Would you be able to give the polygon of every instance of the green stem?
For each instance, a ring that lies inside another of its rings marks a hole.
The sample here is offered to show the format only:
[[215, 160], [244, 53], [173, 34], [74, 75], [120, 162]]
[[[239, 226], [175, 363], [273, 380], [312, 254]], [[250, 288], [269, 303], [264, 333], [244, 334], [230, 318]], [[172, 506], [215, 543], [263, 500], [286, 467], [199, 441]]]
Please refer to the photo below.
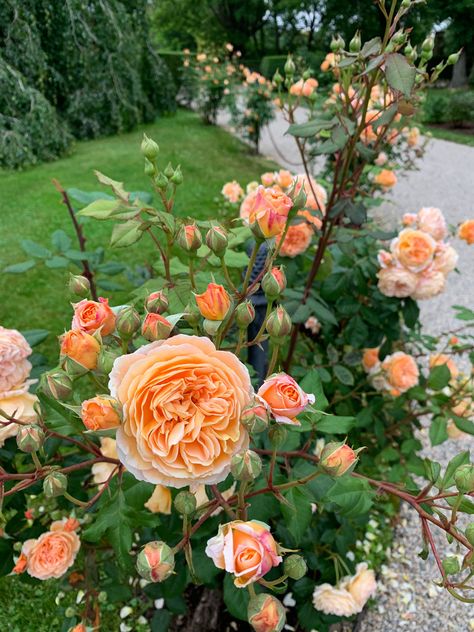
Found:
[[247, 488], [248, 482], [246, 481], [241, 481], [238, 491], [238, 514], [241, 520], [246, 520], [247, 517], [245, 494]]
[[194, 271], [194, 256], [191, 256], [189, 260], [189, 271], [190, 277], [191, 287], [193, 291], [196, 291], [196, 287]]
[[233, 292], [234, 294], [238, 294], [238, 290], [232, 280], [223, 256], [220, 259], [222, 270], [227, 283], [230, 288]]
[[246, 329], [242, 328], [239, 331], [238, 339], [236, 348], [234, 353], [238, 358], [245, 338], [246, 333]]
[[43, 468], [43, 466], [40, 461], [36, 452], [32, 452], [31, 454], [32, 458], [33, 461], [37, 470], [42, 470]]
[[89, 503], [87, 502], [82, 501], [74, 497], [66, 491], [63, 491], [63, 496], [68, 500], [74, 504], [85, 508], [89, 506]]
[[270, 376], [272, 374], [276, 364], [278, 357], [280, 347], [276, 342], [273, 346], [272, 353], [267, 372], [267, 376], [266, 377]]
[[262, 242], [260, 241], [256, 241], [251, 254], [246, 273], [243, 283], [241, 295], [243, 297], [245, 297], [249, 283], [250, 278], [257, 256], [260, 247]]

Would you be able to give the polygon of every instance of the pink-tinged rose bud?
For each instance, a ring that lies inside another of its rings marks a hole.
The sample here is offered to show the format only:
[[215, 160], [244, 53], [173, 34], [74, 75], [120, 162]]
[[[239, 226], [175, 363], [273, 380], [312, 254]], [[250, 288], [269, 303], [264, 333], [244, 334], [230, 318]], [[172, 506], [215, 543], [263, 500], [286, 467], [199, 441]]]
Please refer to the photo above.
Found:
[[258, 454], [251, 450], [246, 450], [233, 456], [231, 462], [231, 474], [236, 480], [243, 481], [255, 480], [260, 474], [262, 469], [262, 461]]
[[377, 166], [382, 166], [387, 163], [388, 159], [388, 157], [386, 153], [384, 152], [380, 152], [376, 158], [374, 162]]
[[119, 427], [121, 420], [118, 412], [119, 408], [119, 402], [111, 397], [101, 396], [97, 396], [91, 399], [83, 401], [81, 405], [81, 418], [87, 429], [93, 431], [109, 429]]
[[196, 224], [190, 224], [188, 225], [183, 225], [179, 230], [177, 235], [176, 240], [179, 246], [188, 252], [194, 252], [199, 249], [202, 244], [202, 237], [199, 229]]
[[131, 306], [127, 305], [118, 312], [116, 319], [116, 329], [122, 339], [128, 340], [139, 330], [141, 322], [140, 316], [136, 310]]
[[79, 330], [70, 330], [64, 334], [60, 339], [60, 349], [61, 359], [66, 372], [70, 373], [73, 368], [72, 364], [66, 361], [69, 359], [78, 365], [78, 372], [82, 366], [82, 372], [95, 369], [97, 365], [98, 356], [100, 351], [100, 345], [96, 338], [86, 332]]
[[249, 622], [255, 632], [280, 632], [284, 627], [286, 619], [285, 609], [279, 600], [272, 595], [268, 594], [259, 594], [250, 600], [247, 613]]
[[458, 237], [463, 240], [469, 245], [474, 244], [474, 219], [470, 219], [465, 221], [459, 226], [458, 233]]
[[270, 411], [267, 405], [259, 402], [254, 402], [253, 404], [242, 411], [241, 418], [241, 422], [247, 429], [250, 433], [260, 433], [268, 427], [270, 419]]
[[266, 321], [266, 329], [270, 336], [277, 340], [284, 338], [291, 332], [292, 326], [291, 318], [283, 306], [278, 306], [275, 310], [271, 312]]
[[221, 257], [223, 256], [227, 248], [228, 244], [228, 239], [227, 232], [223, 227], [219, 226], [212, 226], [209, 230], [206, 235], [206, 243], [209, 248], [216, 256]]
[[275, 173], [273, 172], [266, 172], [261, 175], [261, 182], [264, 187], [270, 187], [274, 184], [275, 180]]
[[108, 304], [108, 299], [100, 298], [98, 302], [85, 299], [74, 305], [74, 315], [71, 327], [74, 330], [80, 330], [91, 334], [100, 330], [101, 335], [104, 336], [111, 334], [115, 328], [115, 315]]
[[42, 446], [45, 437], [44, 432], [39, 426], [32, 424], [21, 425], [18, 430], [16, 437], [18, 447], [22, 452], [30, 453], [38, 451]]
[[145, 300], [144, 306], [147, 312], [161, 314], [168, 309], [169, 303], [167, 298], [165, 294], [161, 291], [157, 291], [148, 295]]
[[262, 280], [262, 288], [267, 298], [267, 299], [274, 300], [286, 289], [287, 281], [282, 267], [274, 267], [265, 274]]
[[274, 567], [281, 563], [282, 559], [278, 552], [278, 546], [270, 532], [268, 525], [256, 520], [247, 522], [236, 520], [219, 526], [218, 534], [209, 540], [205, 551], [207, 556], [212, 559], [217, 568], [223, 569], [234, 575], [234, 583], [236, 587], [242, 588], [260, 579]]
[[155, 313], [148, 313], [145, 318], [142, 327], [142, 334], [148, 341], [155, 341], [164, 340], [168, 338], [174, 326], [165, 318], [159, 314]]
[[276, 421], [280, 423], [299, 424], [296, 419], [297, 415], [304, 411], [308, 405], [312, 404], [316, 401], [314, 395], [305, 393], [292, 377], [284, 373], [279, 373], [271, 376], [264, 382], [258, 391], [258, 397], [265, 401], [269, 407]]
[[86, 298], [89, 294], [90, 290], [90, 284], [89, 280], [85, 277], [81, 275], [76, 275], [70, 274], [68, 286], [70, 292], [82, 298]]
[[355, 467], [358, 459], [357, 454], [351, 447], [344, 443], [330, 442], [324, 448], [321, 454], [320, 463], [321, 467], [328, 473], [333, 476], [338, 477], [342, 475]]
[[231, 305], [231, 301], [229, 295], [223, 286], [215, 283], [209, 283], [205, 292], [195, 296], [196, 303], [201, 314], [206, 319], [212, 321], [221, 321], [226, 317]]
[[269, 209], [260, 211], [254, 215], [254, 221], [250, 226], [252, 232], [256, 238], [261, 240], [270, 239], [282, 233], [286, 225], [287, 220], [287, 216], [278, 213], [272, 209]]
[[255, 318], [255, 309], [252, 303], [247, 300], [237, 306], [235, 312], [235, 319], [237, 326], [241, 329], [245, 329], [252, 323]]
[[278, 188], [272, 188], [266, 189], [262, 186], [259, 186], [255, 193], [251, 194], [251, 199], [245, 204], [245, 199], [241, 209], [241, 216], [247, 218], [250, 224], [252, 230], [257, 237], [263, 239], [268, 239], [277, 235], [283, 231], [287, 221], [288, 214], [293, 205], [293, 201]]
[[20, 574], [26, 571], [27, 567], [27, 558], [25, 554], [21, 553], [13, 569], [12, 568], [12, 572], [16, 574]]
[[151, 541], [144, 545], [137, 557], [137, 570], [141, 577], [147, 580], [155, 583], [165, 581], [173, 573], [175, 564], [173, 551], [164, 541]]

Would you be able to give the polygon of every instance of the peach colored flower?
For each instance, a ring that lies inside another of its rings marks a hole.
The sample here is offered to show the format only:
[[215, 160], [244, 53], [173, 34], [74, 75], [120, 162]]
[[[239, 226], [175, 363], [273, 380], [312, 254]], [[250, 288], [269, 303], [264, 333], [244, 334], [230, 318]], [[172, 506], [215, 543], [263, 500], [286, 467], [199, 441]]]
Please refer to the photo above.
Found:
[[429, 365], [430, 369], [434, 367], [439, 366], [446, 365], [450, 372], [452, 379], [456, 379], [459, 374], [459, 370], [456, 364], [453, 359], [448, 355], [440, 353], [441, 354], [431, 354], [429, 361]]
[[362, 361], [362, 365], [365, 371], [369, 373], [378, 368], [380, 364], [379, 353], [379, 348], [378, 347], [374, 348], [369, 348], [365, 349], [363, 354]]
[[413, 357], [403, 352], [396, 352], [393, 354], [385, 357], [382, 363], [382, 368], [385, 373], [387, 381], [391, 388], [402, 393], [417, 385], [419, 378], [419, 369]]
[[206, 291], [201, 294], [195, 296], [196, 303], [201, 314], [205, 319], [216, 321], [222, 321], [229, 311], [231, 304], [230, 296], [222, 285], [213, 283], [209, 283]]
[[344, 443], [340, 444], [336, 443], [328, 443], [323, 449], [321, 454], [320, 461], [321, 466], [327, 470], [331, 475], [337, 477], [341, 476], [353, 467], [358, 460], [357, 453], [348, 445]]
[[[34, 395], [28, 392], [21, 392], [14, 395], [9, 395], [5, 397], [0, 396], [0, 410], [5, 413], [7, 417], [3, 417], [0, 411], [0, 421], [7, 421], [8, 417], [12, 417], [20, 421], [28, 423], [34, 423], [38, 417], [34, 407], [38, 402], [38, 398]], [[6, 425], [0, 424], [0, 447], [2, 447], [7, 439], [16, 435], [18, 430], [19, 424], [13, 423]]]
[[258, 397], [268, 404], [276, 421], [291, 424], [298, 423], [295, 418], [309, 405], [314, 403], [315, 399], [314, 395], [305, 393], [292, 377], [284, 373], [279, 373], [271, 376], [261, 385], [257, 393]]
[[437, 245], [433, 264], [434, 268], [445, 276], [455, 270], [459, 256], [455, 249], [450, 245], [440, 241]]
[[172, 502], [171, 493], [170, 489], [162, 485], [156, 485], [154, 490], [151, 496], [145, 504], [144, 506], [148, 509], [153, 513], [171, 514], [171, 510]]
[[469, 245], [474, 244], [474, 219], [470, 219], [465, 221], [459, 226], [458, 233], [458, 237], [463, 240]]
[[440, 294], [445, 289], [446, 277], [442, 272], [438, 271], [432, 266], [427, 269], [422, 271], [418, 276], [417, 284], [411, 296], [416, 300], [420, 300], [429, 299]]
[[388, 157], [386, 153], [386, 152], [381, 151], [383, 152], [380, 152], [374, 161], [374, 165], [375, 164], [378, 166], [382, 166], [386, 164], [388, 160]]
[[[268, 594], [262, 594], [257, 597], [258, 603], [258, 610], [252, 613], [249, 611], [249, 622], [254, 632], [279, 632], [283, 628], [285, 620], [285, 613], [283, 605], [273, 596]], [[251, 608], [255, 602], [253, 601], [248, 608]]]
[[232, 456], [248, 446], [248, 434], [240, 422], [242, 410], [249, 405], [253, 393], [247, 368], [230, 352], [216, 350], [213, 342], [204, 337], [177, 335], [165, 341], [154, 342], [116, 360], [110, 375], [109, 387], [112, 396], [119, 400], [123, 408], [123, 422], [117, 432], [117, 448], [120, 460], [137, 479], [177, 487], [200, 483], [213, 484], [222, 481], [229, 473]]
[[23, 554], [25, 553], [21, 553], [15, 564], [14, 569], [13, 567], [12, 572], [16, 574], [20, 574], [26, 571], [27, 567], [27, 559], [26, 555]]
[[297, 215], [304, 218], [308, 224], [310, 224], [314, 226], [316, 230], [317, 230], [321, 229], [322, 225], [322, 221], [319, 216], [312, 214], [314, 213], [309, 210], [301, 210], [297, 212]]
[[277, 185], [284, 189], [288, 188], [292, 185], [293, 181], [293, 177], [291, 173], [289, 171], [281, 169], [276, 175], [276, 181]]
[[409, 228], [406, 228], [400, 232], [397, 238], [392, 241], [391, 246], [392, 253], [399, 262], [408, 269], [414, 272], [418, 272], [425, 269], [432, 263], [436, 249], [436, 241], [430, 235], [423, 231]]
[[244, 193], [243, 189], [238, 182], [234, 180], [234, 181], [226, 183], [223, 187], [221, 193], [226, 199], [232, 203], [236, 203], [240, 200]]
[[313, 604], [316, 610], [322, 611], [326, 614], [349, 617], [361, 611], [353, 596], [347, 590], [336, 587], [328, 583], [324, 583], [315, 587], [313, 594]]
[[411, 226], [416, 225], [418, 217], [419, 216], [415, 213], [405, 213], [402, 218], [402, 222], [404, 226]]
[[85, 299], [73, 305], [74, 309], [74, 315], [70, 329], [84, 331], [88, 333], [93, 333], [99, 330], [101, 334], [105, 336], [111, 334], [115, 328], [115, 315], [108, 304], [108, 299], [100, 297], [98, 302]]
[[[290, 225], [287, 232], [279, 253], [281, 256], [285, 256], [293, 258], [307, 250], [311, 243], [312, 238], [314, 234], [313, 230], [309, 224], [305, 222], [302, 222]], [[277, 244], [280, 240], [277, 236]]]
[[293, 204], [292, 200], [277, 187], [265, 189], [263, 186], [259, 186], [253, 199], [253, 206], [248, 208], [249, 213], [248, 220], [251, 225], [257, 224], [262, 235], [266, 239], [273, 237], [282, 232], [286, 224], [289, 211]]
[[426, 232], [432, 236], [435, 240], [439, 241], [445, 238], [448, 233], [447, 225], [443, 214], [439, 208], [431, 207], [424, 207], [417, 213], [417, 221], [418, 229]]
[[93, 398], [82, 402], [81, 407], [81, 419], [88, 430], [94, 431], [115, 428], [120, 425], [120, 418], [117, 411], [118, 403], [109, 397], [105, 396], [96, 396]]
[[275, 183], [276, 177], [275, 173], [273, 172], [266, 172], [261, 175], [261, 182], [264, 187], [270, 187]]
[[411, 296], [415, 289], [418, 281], [416, 274], [404, 268], [398, 267], [389, 267], [381, 269], [377, 274], [378, 280], [378, 288], [383, 295], [390, 297], [402, 298]]
[[420, 135], [420, 131], [418, 127], [412, 127], [409, 131], [407, 135], [407, 143], [409, 147], [414, 147], [419, 144]]
[[218, 534], [209, 540], [205, 551], [207, 556], [211, 558], [216, 566], [234, 575], [234, 583], [236, 587], [242, 588], [260, 579], [274, 567], [280, 564], [282, 559], [278, 552], [278, 547], [266, 524], [256, 520], [246, 522], [238, 520], [219, 526]]
[[340, 582], [341, 589], [345, 589], [350, 593], [361, 610], [369, 599], [374, 596], [377, 588], [377, 584], [374, 571], [372, 569], [368, 569], [368, 564], [364, 562], [358, 564], [356, 567], [356, 572], [354, 576], [346, 577]]
[[382, 268], [386, 268], [391, 267], [395, 264], [394, 259], [391, 253], [385, 250], [380, 250], [377, 255], [377, 259], [379, 264]]
[[61, 356], [70, 358], [84, 367], [89, 370], [95, 369], [97, 365], [98, 356], [100, 349], [100, 345], [96, 338], [89, 334], [81, 330], [70, 330], [61, 336], [60, 341], [60, 348]]
[[393, 187], [397, 182], [397, 178], [394, 172], [387, 169], [383, 169], [375, 176], [373, 181], [376, 185], [380, 186], [385, 189]]
[[336, 63], [335, 54], [331, 52], [327, 54], [325, 58], [321, 64], [320, 68], [322, 72], [326, 72], [330, 69], [336, 67]]
[[[31, 369], [31, 363], [26, 359], [32, 352], [30, 346], [20, 332], [0, 326], [0, 394], [4, 395], [12, 390], [17, 391], [19, 387], [24, 384], [30, 373]], [[27, 387], [22, 390], [27, 390]]]
[[312, 316], [310, 316], [306, 321], [304, 325], [304, 327], [310, 331], [314, 335], [318, 334], [321, 329], [321, 324], [316, 317]]
[[27, 562], [26, 570], [30, 576], [43, 580], [62, 577], [73, 564], [80, 547], [80, 540], [77, 534], [70, 527], [70, 523], [66, 520], [53, 522], [49, 531], [44, 533], [37, 539], [31, 539], [24, 542], [22, 549], [22, 554], [26, 556]]
[[[100, 487], [108, 480], [114, 470], [117, 470], [117, 464], [106, 462], [99, 462], [92, 465], [91, 471], [93, 475], [94, 484]], [[102, 455], [108, 458], [118, 459], [118, 456], [116, 444], [116, 440], [110, 437], [100, 437], [100, 447]]]

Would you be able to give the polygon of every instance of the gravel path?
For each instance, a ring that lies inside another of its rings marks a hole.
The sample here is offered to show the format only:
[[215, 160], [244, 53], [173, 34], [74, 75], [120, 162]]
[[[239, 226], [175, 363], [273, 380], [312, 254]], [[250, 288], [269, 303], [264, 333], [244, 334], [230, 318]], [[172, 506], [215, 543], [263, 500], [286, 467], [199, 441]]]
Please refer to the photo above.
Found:
[[[425, 562], [416, 555], [422, 549], [418, 519], [414, 511], [403, 506], [399, 524], [394, 533], [394, 540], [388, 565], [382, 569], [379, 594], [376, 605], [365, 613], [357, 628], [358, 632], [394, 632], [399, 630], [418, 632], [474, 632], [474, 605], [460, 603], [432, 582], [439, 579], [436, 564], [432, 556]], [[377, 209], [377, 218], [384, 227], [396, 227], [404, 212], [416, 212], [423, 206], [440, 207], [451, 225], [474, 216], [474, 148], [442, 140], [431, 139], [418, 171], [412, 171], [401, 177], [384, 204]], [[454, 245], [459, 254], [458, 267], [462, 274], [450, 274], [446, 291], [441, 296], [421, 303], [421, 316], [425, 333], [435, 335], [460, 324], [453, 316], [452, 304], [461, 304], [474, 309], [474, 248], [456, 239]], [[271, 158], [286, 168], [295, 171], [301, 171], [301, 164], [292, 136], [283, 136], [288, 126], [280, 115], [264, 132], [260, 148], [262, 154]], [[462, 449], [470, 449], [474, 458], [474, 437], [460, 443], [450, 440], [439, 446], [430, 447], [426, 429], [419, 433], [424, 446], [422, 456], [429, 456], [444, 465]], [[440, 553], [448, 554], [451, 548], [440, 533], [437, 538]], [[272, 139], [277, 141], [277, 150]], [[222, 117], [221, 125], [227, 121]]]

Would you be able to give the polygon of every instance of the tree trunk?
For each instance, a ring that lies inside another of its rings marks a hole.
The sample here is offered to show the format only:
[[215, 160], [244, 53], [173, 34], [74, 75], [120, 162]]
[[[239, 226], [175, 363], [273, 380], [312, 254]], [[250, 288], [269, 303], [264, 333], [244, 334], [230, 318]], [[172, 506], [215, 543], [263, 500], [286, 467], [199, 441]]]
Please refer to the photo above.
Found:
[[452, 76], [450, 84], [450, 88], [456, 88], [465, 87], [467, 84], [467, 70], [466, 55], [463, 50], [458, 61], [453, 67]]

